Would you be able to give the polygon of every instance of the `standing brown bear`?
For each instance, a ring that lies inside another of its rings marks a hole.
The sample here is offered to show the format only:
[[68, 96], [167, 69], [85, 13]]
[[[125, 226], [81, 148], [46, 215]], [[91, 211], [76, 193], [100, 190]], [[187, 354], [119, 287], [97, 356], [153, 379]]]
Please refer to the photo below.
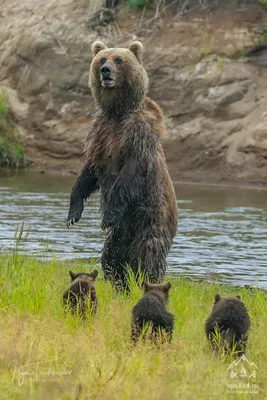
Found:
[[142, 62], [143, 46], [140, 42], [133, 42], [129, 48], [107, 48], [101, 41], [95, 41], [92, 46], [93, 58], [90, 69], [89, 83], [97, 108], [97, 112], [88, 134], [85, 147], [86, 159], [81, 172], [72, 188], [67, 226], [69, 227], [80, 220], [84, 206], [84, 201], [93, 193], [100, 189], [101, 196], [102, 229], [108, 230], [101, 261], [105, 279], [110, 279], [114, 285], [127, 288], [127, 272], [125, 267], [130, 266], [136, 276], [140, 264], [141, 270], [152, 283], [160, 282], [164, 276], [166, 268], [166, 258], [177, 230], [178, 212], [174, 188], [168, 172], [160, 138], [165, 129], [161, 110], [158, 105], [146, 96], [148, 89], [148, 77]]

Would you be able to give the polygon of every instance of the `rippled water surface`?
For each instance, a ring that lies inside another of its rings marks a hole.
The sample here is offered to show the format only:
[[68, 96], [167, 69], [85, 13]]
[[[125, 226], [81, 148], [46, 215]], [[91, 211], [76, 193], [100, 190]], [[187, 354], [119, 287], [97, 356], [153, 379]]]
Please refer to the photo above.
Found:
[[[217, 188], [187, 185], [176, 185], [176, 191], [180, 211], [178, 232], [168, 258], [169, 271], [174, 274], [179, 273], [198, 278], [211, 275], [219, 280], [239, 285], [250, 284], [267, 288], [267, 191], [254, 189]], [[100, 222], [98, 212], [98, 197], [94, 196], [86, 204], [82, 219], [70, 232], [66, 227], [65, 222], [68, 211], [70, 191], [75, 178], [27, 173], [22, 173], [12, 177], [0, 177], [0, 247], [1, 251], [8, 251], [15, 248], [14, 233], [23, 220], [29, 231], [28, 237], [20, 249], [30, 254], [50, 258], [53, 254], [62, 259], [99, 257], [104, 243], [104, 233], [99, 229]]]

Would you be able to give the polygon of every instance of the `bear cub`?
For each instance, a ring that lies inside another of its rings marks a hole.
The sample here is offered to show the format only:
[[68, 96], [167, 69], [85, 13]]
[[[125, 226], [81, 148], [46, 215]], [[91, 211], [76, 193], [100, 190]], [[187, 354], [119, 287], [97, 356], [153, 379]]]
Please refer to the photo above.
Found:
[[[234, 351], [239, 356], [245, 353], [248, 336], [248, 332], [250, 327], [250, 318], [246, 308], [240, 296], [232, 297], [223, 297], [218, 294], [215, 295], [215, 300], [211, 314], [205, 324], [205, 329], [206, 335], [213, 349], [218, 351], [220, 347], [227, 353]], [[216, 330], [220, 335], [220, 341], [216, 340]]]
[[72, 314], [77, 314], [84, 319], [86, 318], [86, 313], [88, 309], [94, 314], [97, 310], [97, 299], [95, 287], [95, 280], [98, 276], [98, 272], [99, 271], [95, 270], [90, 273], [76, 273], [69, 271], [71, 279], [71, 284], [69, 288], [64, 292], [63, 297], [63, 304], [65, 308], [69, 308]]
[[150, 284], [146, 282], [144, 284], [144, 295], [132, 309], [132, 326], [131, 339], [134, 344], [137, 343], [143, 329], [148, 324], [148, 329], [142, 339], [149, 338], [153, 343], [157, 343], [161, 335], [163, 340], [171, 341], [174, 324], [174, 316], [167, 311], [166, 307], [168, 300], [171, 283], [161, 284]]

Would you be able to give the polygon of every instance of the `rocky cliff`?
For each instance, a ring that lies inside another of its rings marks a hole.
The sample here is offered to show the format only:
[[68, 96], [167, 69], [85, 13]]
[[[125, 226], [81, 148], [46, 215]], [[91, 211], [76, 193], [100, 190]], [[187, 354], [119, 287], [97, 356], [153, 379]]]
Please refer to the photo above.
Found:
[[31, 0], [2, 0], [0, 7], [0, 88], [7, 90], [9, 98], [9, 109], [17, 134], [24, 144], [26, 155], [35, 169], [77, 173], [83, 161], [82, 151], [84, 139], [94, 111], [94, 104], [88, 88], [88, 71], [91, 59], [90, 45], [97, 37], [109, 45], [126, 46], [134, 39], [142, 40], [146, 50], [144, 61], [150, 77], [150, 96], [160, 104], [164, 111], [168, 129], [163, 141], [167, 160], [173, 178], [195, 181], [217, 182], [226, 181], [263, 183], [267, 181], [267, 68], [248, 62], [240, 56], [245, 48], [259, 39], [264, 40], [267, 21], [267, 8], [253, 1], [239, 7], [231, 1], [224, 1], [224, 5], [211, 12], [198, 11], [186, 14], [183, 18], [174, 15], [171, 8], [165, 8], [164, 12], [156, 14], [154, 10], [130, 10], [126, 5], [120, 10], [115, 23], [105, 26], [88, 24], [90, 9], [85, 1], [69, 0], [50, 0], [38, 2]]

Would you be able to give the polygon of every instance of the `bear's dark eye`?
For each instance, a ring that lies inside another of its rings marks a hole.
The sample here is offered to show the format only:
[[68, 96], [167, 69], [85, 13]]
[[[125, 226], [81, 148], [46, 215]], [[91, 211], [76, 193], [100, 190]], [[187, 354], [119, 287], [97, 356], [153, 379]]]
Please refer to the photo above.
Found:
[[122, 64], [123, 62], [123, 60], [119, 57], [118, 57], [114, 59], [115, 64]]
[[100, 60], [100, 64], [103, 65], [105, 64], [107, 60], [105, 59], [107, 58], [101, 58]]

